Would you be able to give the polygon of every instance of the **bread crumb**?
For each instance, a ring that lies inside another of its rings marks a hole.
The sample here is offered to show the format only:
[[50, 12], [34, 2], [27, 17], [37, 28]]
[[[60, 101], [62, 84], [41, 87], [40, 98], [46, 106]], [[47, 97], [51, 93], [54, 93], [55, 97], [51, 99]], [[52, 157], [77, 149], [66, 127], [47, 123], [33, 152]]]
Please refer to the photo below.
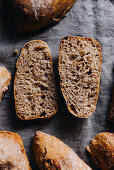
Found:
[[18, 55], [18, 50], [16, 48], [14, 51], [15, 56], [16, 55]]

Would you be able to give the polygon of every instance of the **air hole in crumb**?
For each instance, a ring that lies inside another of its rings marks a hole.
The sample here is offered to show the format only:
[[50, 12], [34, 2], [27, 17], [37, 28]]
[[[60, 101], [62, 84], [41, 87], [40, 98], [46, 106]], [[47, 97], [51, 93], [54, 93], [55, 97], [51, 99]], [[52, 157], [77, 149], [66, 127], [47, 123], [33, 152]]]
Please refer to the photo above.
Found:
[[64, 37], [65, 40], [69, 39], [67, 38], [69, 37]]
[[30, 72], [29, 71], [25, 71], [26, 74]]
[[44, 110], [40, 115], [41, 117], [46, 115], [46, 112]]
[[84, 89], [88, 89], [90, 87], [83, 87]]
[[45, 99], [45, 95], [43, 95], [40, 97], [44, 100]]
[[73, 60], [75, 60], [76, 56], [75, 55], [71, 55], [69, 59], [72, 61]]
[[37, 88], [39, 85], [40, 84], [36, 83], [33, 85]]
[[34, 110], [35, 108], [34, 104], [32, 107], [31, 105], [31, 109]]
[[29, 65], [29, 68], [33, 68], [33, 65]]
[[78, 65], [77, 64], [76, 68], [79, 72], [79, 68], [80, 69]]
[[43, 103], [40, 103], [40, 106], [43, 106]]
[[34, 51], [42, 51], [46, 48], [44, 47], [36, 47], [35, 46]]
[[45, 77], [48, 77], [48, 73], [45, 73]]
[[31, 99], [33, 98], [29, 96], [27, 97], [29, 101], [33, 100]]
[[76, 111], [74, 105], [72, 103], [71, 106], [70, 106], [72, 111], [75, 112]]
[[91, 105], [87, 105], [87, 107], [91, 107]]
[[47, 90], [49, 88], [42, 85], [40, 85], [41, 90]]
[[86, 73], [90, 75], [92, 72], [90, 68], [89, 71]]

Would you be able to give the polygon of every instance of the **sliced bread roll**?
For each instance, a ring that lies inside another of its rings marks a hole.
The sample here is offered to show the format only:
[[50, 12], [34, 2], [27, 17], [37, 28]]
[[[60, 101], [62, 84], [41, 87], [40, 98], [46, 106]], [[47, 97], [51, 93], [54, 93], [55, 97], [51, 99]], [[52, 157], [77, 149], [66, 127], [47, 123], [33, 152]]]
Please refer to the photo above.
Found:
[[37, 131], [33, 139], [33, 148], [36, 159], [36, 161], [38, 165], [41, 170], [77, 170], [91, 170], [91, 169], [84, 161], [80, 159], [74, 151], [68, 146], [60, 140], [59, 139], [55, 137], [44, 133], [40, 131]]
[[0, 170], [29, 170], [31, 169], [29, 163], [28, 158], [27, 158], [23, 144], [23, 142], [21, 138], [18, 134], [6, 131], [0, 131]]
[[18, 59], [16, 66], [16, 73], [14, 83], [14, 93], [15, 103], [16, 113], [19, 118], [23, 120], [27, 120], [39, 118], [48, 118], [52, 116], [57, 112], [58, 106], [58, 102], [56, 85], [54, 77], [53, 69], [52, 60], [51, 54], [47, 44], [45, 42], [38, 40], [33, 40], [35, 41], [31, 41], [24, 46]]
[[98, 98], [100, 82], [100, 76], [102, 60], [101, 48], [99, 43], [91, 38], [71, 37], [66, 37], [61, 40], [60, 46], [59, 63], [59, 70], [60, 78], [61, 84], [60, 82], [62, 92], [64, 97], [65, 98], [68, 109], [71, 113], [77, 117], [84, 118], [86, 118], [93, 114], [95, 110]]

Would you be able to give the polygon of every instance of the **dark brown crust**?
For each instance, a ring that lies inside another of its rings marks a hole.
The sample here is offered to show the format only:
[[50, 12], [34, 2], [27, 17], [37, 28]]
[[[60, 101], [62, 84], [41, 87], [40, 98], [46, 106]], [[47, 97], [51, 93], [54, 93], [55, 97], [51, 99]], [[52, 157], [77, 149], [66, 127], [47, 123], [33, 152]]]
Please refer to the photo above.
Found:
[[[58, 104], [56, 110], [55, 111], [52, 115], [48, 116], [43, 116], [41, 117], [39, 116], [35, 118], [33, 117], [29, 117], [31, 118], [26, 119], [22, 117], [21, 118], [21, 114], [18, 114], [17, 111], [16, 97], [15, 92], [15, 83], [16, 79], [15, 79], [14, 78], [14, 92], [15, 106], [16, 113], [19, 119], [24, 120], [30, 120], [40, 118], [40, 119], [45, 118], [46, 119], [51, 117], [56, 114], [56, 113], [58, 109]], [[50, 52], [49, 58], [50, 56], [51, 68], [53, 73], [53, 62], [50, 50], [46, 43], [44, 41], [38, 40], [33, 40], [31, 41], [30, 41], [24, 45], [24, 46], [21, 51], [20, 56], [21, 58], [21, 54], [22, 54], [25, 47], [26, 46], [32, 42], [41, 42], [42, 44], [42, 42], [47, 46], [48, 50], [49, 54]], [[16, 69], [18, 69], [18, 60], [19, 60], [18, 58], [16, 65]], [[57, 86], [56, 88], [56, 94], [57, 92]], [[16, 73], [15, 72], [15, 77], [16, 78]]]
[[[54, 22], [57, 22], [61, 20], [63, 16], [67, 13], [74, 4], [77, 1], [75, 0], [51, 0], [51, 2], [50, 2], [47, 0], [43, 0], [40, 2], [35, 2], [35, 0], [7, 0], [7, 3], [10, 10], [14, 18], [15, 22], [17, 26], [17, 31], [21, 32], [25, 31], [29, 31], [38, 30], [45, 27], [50, 24]], [[44, 6], [41, 4], [44, 3]], [[38, 6], [39, 4], [39, 8]]]
[[[61, 46], [62, 40], [63, 40], [67, 38], [71, 38], [80, 39], [87, 41], [89, 41], [96, 42], [98, 45], [100, 49], [100, 69], [99, 73], [101, 72], [102, 60], [102, 56], [101, 47], [98, 41], [93, 39], [89, 37], [76, 37], [68, 36], [63, 38], [62, 37], [60, 44], [60, 48], [61, 50], [62, 44]], [[98, 96], [100, 88], [100, 74], [99, 75], [99, 85], [96, 97], [96, 101], [95, 106], [97, 104]], [[63, 92], [62, 86], [61, 85], [61, 81], [60, 83], [60, 88], [62, 92], [64, 98], [66, 98], [66, 96]], [[68, 109], [70, 113], [71, 113], [75, 116], [77, 115], [73, 113], [70, 107], [67, 106]], [[80, 118], [87, 118], [91, 115], [86, 115], [82, 116], [80, 114]], [[60, 67], [60, 65], [59, 67], [60, 63], [60, 57], [59, 57], [58, 66], [58, 71]], [[60, 56], [60, 50], [59, 51], [59, 56]], [[91, 113], [92, 116], [93, 113]]]
[[[25, 151], [23, 144], [22, 138], [16, 133], [15, 133], [8, 131], [0, 131], [0, 137], [2, 137], [6, 138], [7, 141], [7, 137], [9, 139], [13, 139], [15, 143], [19, 145], [18, 147], [20, 147], [20, 151], [21, 149], [23, 156], [24, 154], [24, 159], [26, 160], [26, 164], [28, 168], [27, 169], [27, 170], [31, 170], [31, 168], [27, 157]], [[9, 162], [8, 162], [10, 166], [11, 166], [13, 162], [10, 162], [10, 159]], [[8, 165], [4, 165], [5, 166], [6, 169], [7, 167], [6, 166]], [[20, 167], [23, 168], [24, 170], [24, 167]], [[5, 167], [3, 167], [1, 167], [3, 168]], [[16, 168], [15, 166], [14, 168]]]
[[37, 131], [33, 138], [33, 149], [36, 159], [36, 161], [40, 169], [42, 170], [46, 169], [59, 170], [63, 169], [68, 170], [87, 170], [91, 170], [91, 169], [84, 161], [80, 159], [74, 151], [68, 146], [60, 140], [59, 139], [55, 137], [44, 133], [40, 131]]
[[114, 123], [114, 88], [113, 86], [112, 97], [109, 110], [108, 119], [111, 123]]
[[96, 165], [97, 166], [103, 170], [113, 170], [114, 168], [114, 133], [113, 133], [103, 132], [105, 133], [101, 133], [97, 135], [96, 135], [94, 139], [92, 139], [90, 144], [87, 148], [88, 151], [91, 155], [92, 159]]

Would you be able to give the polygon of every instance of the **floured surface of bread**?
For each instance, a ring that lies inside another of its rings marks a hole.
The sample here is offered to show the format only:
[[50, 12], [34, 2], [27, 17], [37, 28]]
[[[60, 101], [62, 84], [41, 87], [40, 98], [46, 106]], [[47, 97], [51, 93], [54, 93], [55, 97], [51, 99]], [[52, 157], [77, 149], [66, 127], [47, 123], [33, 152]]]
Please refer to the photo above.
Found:
[[102, 60], [101, 48], [99, 42], [90, 38], [72, 37], [66, 37], [61, 40], [60, 46], [59, 63], [59, 70], [61, 85], [61, 89], [64, 97], [66, 101], [67, 106], [70, 112], [74, 115], [81, 118], [86, 118], [93, 114], [95, 110], [98, 98], [100, 81], [100, 76]]
[[11, 77], [11, 75], [8, 71], [4, 66], [0, 66], [0, 103], [1, 101], [1, 100], [6, 90], [7, 90], [10, 83]]
[[29, 170], [31, 169], [29, 163], [29, 162], [26, 155], [25, 150], [23, 146], [23, 143], [21, 138], [18, 134], [6, 131], [0, 131], [0, 170], [7, 170], [11, 169], [16, 170]]
[[48, 118], [55, 114], [57, 112], [58, 106], [57, 91], [54, 76], [53, 70], [52, 59], [50, 51], [46, 43], [42, 41], [38, 40], [35, 40], [28, 43], [24, 46], [22, 50], [19, 58], [16, 65], [17, 70], [16, 72], [14, 84], [14, 93], [15, 101], [16, 113], [19, 118], [22, 119], [26, 120], [40, 118]]

